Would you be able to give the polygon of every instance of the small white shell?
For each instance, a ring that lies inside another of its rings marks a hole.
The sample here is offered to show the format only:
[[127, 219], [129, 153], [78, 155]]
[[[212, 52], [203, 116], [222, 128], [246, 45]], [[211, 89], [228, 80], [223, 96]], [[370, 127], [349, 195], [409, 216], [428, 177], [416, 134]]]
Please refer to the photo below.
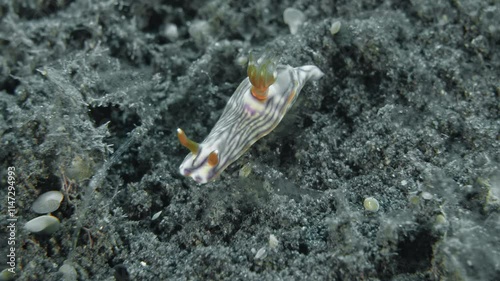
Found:
[[27, 231], [34, 233], [45, 234], [51, 234], [58, 230], [60, 225], [60, 223], [59, 219], [53, 216], [49, 215], [44, 215], [33, 219], [27, 222], [24, 227]]
[[152, 218], [150, 219], [154, 220], [158, 219], [162, 212], [163, 211], [160, 211], [156, 213], [152, 216]]
[[38, 197], [35, 201], [32, 206], [32, 210], [36, 213], [41, 214], [45, 214], [50, 213], [58, 209], [62, 201], [64, 196], [61, 192], [57, 191], [49, 191], [45, 193], [44, 193]]
[[263, 259], [267, 256], [265, 247], [263, 247], [259, 249], [256, 254], [254, 258], [254, 259], [259, 260], [259, 259]]
[[339, 21], [337, 21], [333, 23], [330, 28], [330, 32], [333, 36], [334, 35], [339, 32], [341, 27], [341, 22]]
[[5, 281], [14, 280], [15, 278], [15, 273], [9, 270], [14, 270], [11, 268], [6, 268], [0, 272], [0, 281]]
[[426, 200], [431, 200], [433, 197], [434, 196], [430, 193], [425, 191], [421, 193], [422, 198]]
[[270, 234], [269, 239], [269, 246], [271, 249], [275, 249], [278, 246], [279, 242], [275, 235], [274, 234]]
[[366, 210], [372, 212], [377, 212], [379, 209], [379, 203], [376, 199], [372, 197], [369, 197], [365, 199], [363, 204], [364, 204], [365, 211]]
[[65, 263], [59, 268], [58, 272], [59, 272], [63, 275], [62, 280], [67, 281], [76, 281], [78, 275], [76, 270], [73, 265], [69, 264], [70, 263]]
[[252, 172], [252, 168], [250, 164], [248, 163], [246, 164], [241, 168], [239, 172], [239, 176], [242, 178], [247, 178], [250, 174]]

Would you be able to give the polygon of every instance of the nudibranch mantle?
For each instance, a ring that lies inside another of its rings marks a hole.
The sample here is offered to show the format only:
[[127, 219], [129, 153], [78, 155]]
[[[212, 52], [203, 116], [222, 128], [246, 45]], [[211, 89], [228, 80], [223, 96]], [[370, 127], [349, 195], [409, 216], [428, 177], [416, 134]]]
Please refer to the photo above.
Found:
[[229, 100], [220, 118], [204, 141], [199, 144], [188, 139], [184, 132], [180, 128], [177, 131], [180, 142], [192, 151], [185, 158], [179, 168], [180, 173], [190, 177], [199, 183], [206, 183], [214, 179], [233, 162], [237, 160], [255, 142], [269, 133], [278, 125], [295, 101], [305, 83], [310, 80], [318, 80], [324, 75], [319, 68], [313, 65], [307, 65], [294, 68], [288, 65], [275, 65], [271, 62], [261, 64], [259, 59], [257, 66], [251, 69], [252, 61], [249, 65], [248, 71], [249, 75], [238, 87]]

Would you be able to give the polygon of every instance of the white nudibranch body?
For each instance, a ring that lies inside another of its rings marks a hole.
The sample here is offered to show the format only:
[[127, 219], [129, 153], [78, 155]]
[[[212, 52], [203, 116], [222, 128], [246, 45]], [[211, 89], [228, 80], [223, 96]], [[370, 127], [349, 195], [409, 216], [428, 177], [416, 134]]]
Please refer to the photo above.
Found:
[[180, 173], [190, 177], [199, 183], [206, 183], [214, 179], [229, 165], [240, 157], [255, 142], [269, 133], [277, 126], [295, 101], [305, 83], [309, 80], [318, 80], [324, 75], [319, 68], [313, 65], [307, 65], [294, 68], [288, 65], [276, 65], [273, 59], [263, 57], [255, 61], [250, 58], [248, 69], [248, 76], [239, 86], [229, 100], [220, 118], [204, 141], [199, 144], [189, 139], [181, 129], [177, 130], [180, 143], [192, 151], [186, 156], [179, 169]]

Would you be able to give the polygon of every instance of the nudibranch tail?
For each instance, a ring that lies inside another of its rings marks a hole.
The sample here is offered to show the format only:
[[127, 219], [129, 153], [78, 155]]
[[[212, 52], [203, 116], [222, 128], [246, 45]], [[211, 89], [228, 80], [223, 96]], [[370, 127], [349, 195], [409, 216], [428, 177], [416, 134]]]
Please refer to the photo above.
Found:
[[248, 67], [247, 70], [247, 74], [252, 85], [251, 90], [252, 95], [257, 99], [262, 101], [267, 99], [268, 91], [269, 86], [273, 84], [276, 80], [277, 75], [276, 68], [276, 61], [273, 57], [268, 57], [265, 55], [256, 60], [255, 61], [252, 54], [250, 54]]
[[324, 76], [324, 73], [317, 67], [313, 65], [305, 65], [297, 68], [298, 72], [298, 75], [299, 83], [304, 84], [308, 81], [311, 80], [318, 80]]
[[199, 144], [189, 139], [186, 135], [182, 129], [178, 128], [177, 131], [177, 135], [181, 144], [190, 150], [192, 154], [197, 154], [199, 150]]

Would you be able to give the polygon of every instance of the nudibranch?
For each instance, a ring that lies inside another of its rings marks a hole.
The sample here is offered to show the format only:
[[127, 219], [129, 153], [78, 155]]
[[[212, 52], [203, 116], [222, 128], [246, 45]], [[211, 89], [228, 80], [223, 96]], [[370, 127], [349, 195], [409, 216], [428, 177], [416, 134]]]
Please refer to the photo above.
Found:
[[296, 100], [305, 83], [309, 80], [318, 80], [324, 75], [320, 69], [312, 64], [294, 68], [288, 65], [277, 65], [274, 59], [264, 56], [256, 60], [250, 56], [247, 72], [248, 76], [238, 87], [229, 100], [220, 118], [203, 142], [197, 143], [189, 139], [181, 128], [177, 129], [177, 133], [180, 143], [191, 151], [185, 158], [179, 168], [181, 174], [192, 178], [199, 183], [206, 183], [216, 178], [229, 165], [235, 161], [258, 140], [271, 132], [279, 123]]

